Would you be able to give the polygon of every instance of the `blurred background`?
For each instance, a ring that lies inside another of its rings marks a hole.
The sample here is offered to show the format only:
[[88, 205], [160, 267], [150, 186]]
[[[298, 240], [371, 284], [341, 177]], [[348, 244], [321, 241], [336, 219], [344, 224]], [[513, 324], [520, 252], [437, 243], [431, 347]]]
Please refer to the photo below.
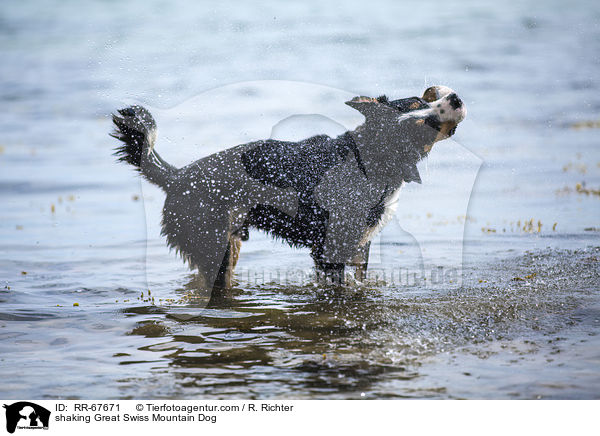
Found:
[[[95, 397], [155, 396], [354, 397], [365, 391], [375, 397], [597, 397], [598, 347], [580, 343], [598, 332], [598, 267], [596, 250], [600, 228], [600, 73], [600, 6], [595, 2], [426, 2], [347, 2], [337, 5], [314, 1], [286, 4], [280, 2], [199, 4], [181, 1], [67, 1], [21, 2], [7, 0], [0, 5], [0, 345], [4, 379], [0, 397]], [[465, 271], [464, 286], [448, 283], [433, 287], [420, 278], [412, 287], [371, 285], [374, 301], [320, 306], [314, 286], [303, 281], [281, 288], [278, 270], [298, 270], [303, 279], [310, 275], [311, 261], [306, 251], [293, 250], [256, 232], [241, 254], [239, 295], [220, 309], [201, 309], [203, 302], [189, 301], [191, 274], [158, 234], [162, 194], [113, 159], [110, 114], [125, 104], [144, 103], [156, 116], [159, 127], [158, 151], [170, 162], [181, 165], [225, 147], [272, 136], [284, 138], [324, 132], [334, 134], [359, 124], [362, 118], [342, 103], [354, 95], [410, 97], [437, 83], [453, 87], [468, 106], [468, 115], [451, 141], [440, 142], [420, 168], [425, 183], [405, 188], [396, 218], [377, 241], [375, 263], [414, 271], [441, 266]], [[508, 372], [482, 370], [481, 356], [497, 356], [498, 369], [511, 360], [500, 351], [503, 344], [523, 354], [519, 381], [506, 382]], [[550, 357], [554, 350], [549, 344], [559, 332], [579, 359]], [[66, 380], [46, 380], [42, 374], [73, 369]], [[344, 354], [316, 364], [311, 356], [338, 352]], [[453, 359], [470, 371], [444, 370]], [[457, 356], [443, 354], [458, 346], [471, 350]], [[485, 383], [458, 374], [479, 372]], [[557, 367], [539, 380], [550, 359]], [[465, 300], [448, 298], [449, 292], [472, 296]], [[296, 321], [281, 321], [298, 309]], [[569, 321], [580, 327], [564, 332]]]

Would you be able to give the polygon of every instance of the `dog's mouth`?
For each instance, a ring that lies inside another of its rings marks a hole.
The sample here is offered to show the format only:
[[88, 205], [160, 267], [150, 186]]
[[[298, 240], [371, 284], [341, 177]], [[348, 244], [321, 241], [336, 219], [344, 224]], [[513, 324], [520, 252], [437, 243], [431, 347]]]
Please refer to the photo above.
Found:
[[438, 129], [437, 127], [438, 132], [434, 140], [430, 144], [425, 144], [424, 148], [424, 152], [429, 153], [433, 147], [433, 145], [437, 142], [448, 138], [455, 134], [458, 122], [448, 121], [440, 124]]

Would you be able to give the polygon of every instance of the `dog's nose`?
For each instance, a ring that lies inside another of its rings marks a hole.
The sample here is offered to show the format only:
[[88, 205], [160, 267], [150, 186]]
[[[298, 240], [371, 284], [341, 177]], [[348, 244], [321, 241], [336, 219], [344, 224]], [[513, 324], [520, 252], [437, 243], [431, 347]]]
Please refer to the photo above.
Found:
[[448, 99], [453, 109], [457, 109], [461, 107], [462, 107], [463, 103], [461, 99], [458, 97], [456, 93], [453, 93], [448, 96]]

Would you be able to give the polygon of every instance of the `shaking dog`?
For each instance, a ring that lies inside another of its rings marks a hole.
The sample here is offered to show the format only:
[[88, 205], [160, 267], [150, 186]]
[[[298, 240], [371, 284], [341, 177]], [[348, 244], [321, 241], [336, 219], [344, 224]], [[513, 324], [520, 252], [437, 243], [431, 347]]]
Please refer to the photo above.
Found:
[[199, 274], [208, 289], [229, 288], [242, 243], [249, 238], [249, 228], [260, 229], [286, 241], [293, 247], [309, 247], [317, 271], [338, 284], [344, 281], [346, 265], [353, 266], [357, 280], [363, 280], [366, 275], [371, 240], [390, 220], [396, 209], [400, 188], [406, 183], [421, 181], [416, 164], [428, 154], [435, 143], [453, 135], [457, 126], [466, 116], [466, 106], [454, 91], [444, 86], [432, 86], [421, 96], [389, 101], [387, 97], [356, 97], [345, 103], [365, 116], [364, 124], [335, 138], [320, 134], [298, 142], [291, 142], [268, 139], [239, 145], [200, 159], [182, 168], [176, 168], [162, 159], [155, 149], [156, 124], [151, 114], [143, 107], [134, 105], [112, 114], [115, 130], [111, 135], [122, 142], [115, 152], [119, 159], [132, 165], [148, 180], [162, 188], [166, 194], [162, 220], [162, 233], [170, 247], [175, 249]]

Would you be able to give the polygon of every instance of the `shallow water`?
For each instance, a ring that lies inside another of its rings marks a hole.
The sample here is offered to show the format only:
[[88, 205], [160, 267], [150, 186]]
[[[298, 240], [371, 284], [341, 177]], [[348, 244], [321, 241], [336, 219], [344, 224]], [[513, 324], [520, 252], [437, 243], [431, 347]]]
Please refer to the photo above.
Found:
[[[0, 201], [0, 398], [598, 398], [600, 379], [599, 217], [600, 198], [585, 189], [600, 189], [600, 155], [596, 122], [600, 117], [600, 78], [598, 66], [600, 9], [593, 2], [568, 5], [558, 2], [540, 10], [533, 2], [510, 6], [466, 1], [460, 9], [444, 3], [414, 9], [385, 3], [365, 11], [359, 3], [339, 9], [316, 4], [283, 8], [275, 3], [263, 10], [224, 4], [212, 10], [143, 2], [86, 5], [86, 19], [70, 14], [76, 3], [50, 2], [32, 11], [27, 4], [4, 2], [0, 8], [0, 47], [6, 62], [0, 63]], [[428, 160], [420, 165], [424, 184], [405, 187], [396, 216], [374, 246], [369, 283], [338, 289], [314, 283], [309, 256], [255, 232], [243, 247], [235, 290], [210, 300], [194, 288], [194, 276], [167, 248], [158, 231], [162, 193], [140, 181], [130, 169], [114, 163], [108, 113], [133, 100], [151, 107], [160, 127], [158, 149], [168, 161], [181, 165], [226, 146], [266, 137], [290, 137], [354, 127], [361, 119], [342, 103], [351, 95], [415, 96], [431, 83], [445, 83], [458, 91], [470, 110], [453, 140], [437, 144]], [[463, 272], [451, 280], [435, 280], [440, 270]]]

